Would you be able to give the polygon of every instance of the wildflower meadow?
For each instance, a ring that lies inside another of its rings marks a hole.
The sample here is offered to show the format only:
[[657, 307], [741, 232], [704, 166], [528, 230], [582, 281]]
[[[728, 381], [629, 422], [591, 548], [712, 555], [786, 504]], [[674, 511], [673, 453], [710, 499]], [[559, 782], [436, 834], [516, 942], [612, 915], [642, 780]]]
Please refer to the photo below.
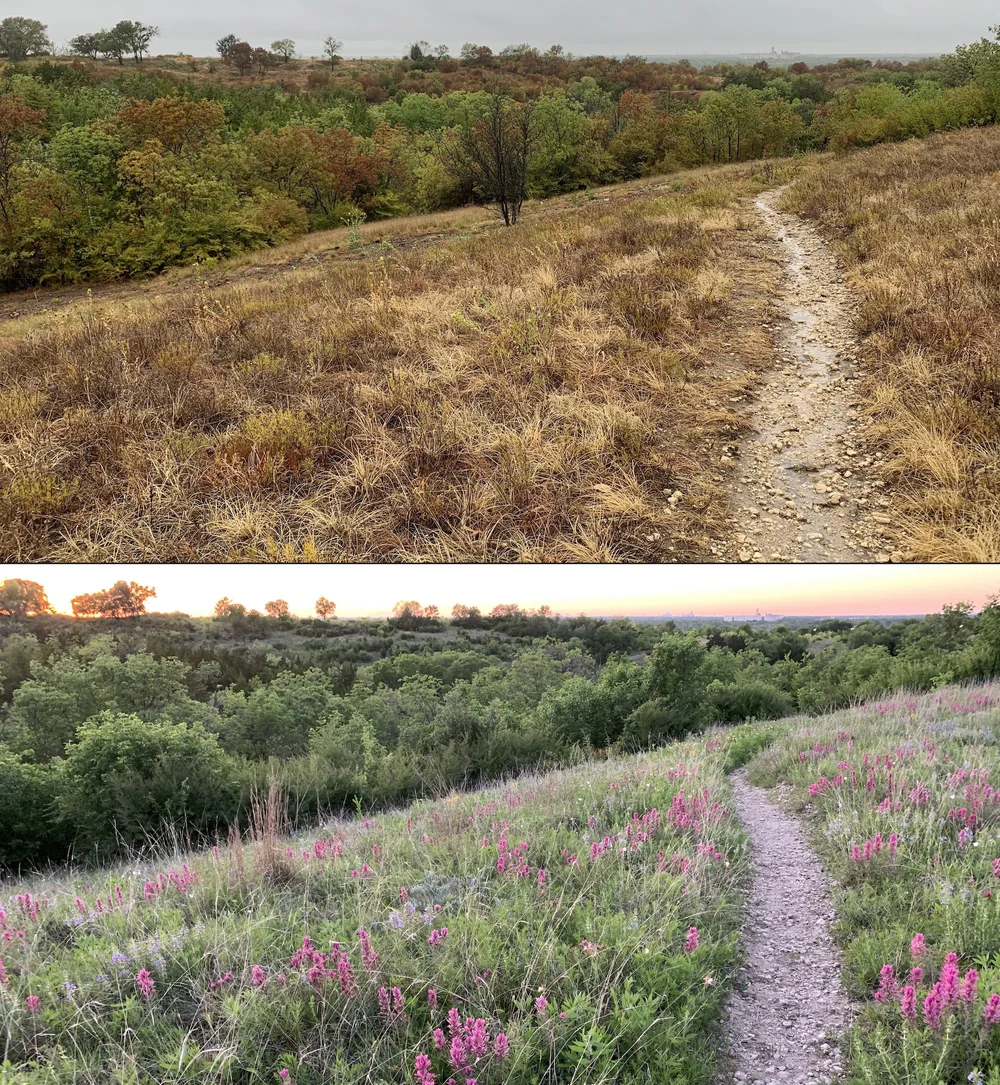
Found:
[[602, 761], [391, 812], [325, 823], [305, 837], [282, 837], [265, 815], [245, 838], [236, 833], [198, 854], [4, 885], [0, 889], [0, 1083], [63, 1083], [297, 1082], [477, 1085], [550, 1082], [710, 1082], [714, 1032], [740, 959], [739, 921], [748, 868], [746, 836], [729, 808], [725, 772], [766, 742], [758, 728], [746, 727], [635, 757]]
[[849, 1052], [854, 1081], [868, 1085], [997, 1085], [1000, 1081], [1000, 685], [994, 682], [914, 696], [898, 695], [810, 721], [790, 721], [777, 742], [750, 764], [751, 781], [765, 785], [793, 783], [796, 803], [813, 831], [812, 840], [836, 879], [837, 933], [844, 952], [846, 984], [860, 1006]]

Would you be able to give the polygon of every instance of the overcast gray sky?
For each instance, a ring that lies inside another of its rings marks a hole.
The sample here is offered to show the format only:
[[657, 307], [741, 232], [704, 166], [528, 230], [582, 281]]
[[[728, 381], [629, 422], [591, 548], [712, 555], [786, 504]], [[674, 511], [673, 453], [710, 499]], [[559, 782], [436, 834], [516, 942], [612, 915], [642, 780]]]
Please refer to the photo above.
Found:
[[399, 55], [408, 42], [421, 39], [448, 44], [455, 53], [466, 40], [497, 47], [519, 41], [545, 47], [558, 42], [574, 53], [721, 53], [777, 49], [825, 53], [938, 53], [985, 35], [989, 25], [1000, 21], [1000, 7], [985, 0], [837, 0], [820, 4], [814, 0], [665, 0], [502, 0], [496, 4], [473, 0], [375, 0], [335, 3], [324, 0], [134, 0], [30, 0], [9, 0], [8, 11], [38, 18], [48, 24], [50, 36], [59, 45], [75, 35], [127, 18], [154, 23], [162, 29], [153, 51], [209, 55], [218, 37], [232, 32], [256, 45], [291, 36], [305, 55], [320, 54], [322, 40], [330, 34], [345, 41], [345, 56]]

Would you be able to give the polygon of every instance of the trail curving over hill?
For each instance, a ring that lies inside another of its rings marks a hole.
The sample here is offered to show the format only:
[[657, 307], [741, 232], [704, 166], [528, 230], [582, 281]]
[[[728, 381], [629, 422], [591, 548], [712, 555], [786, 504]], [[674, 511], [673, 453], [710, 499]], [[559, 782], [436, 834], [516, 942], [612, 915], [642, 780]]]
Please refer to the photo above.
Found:
[[860, 436], [856, 431], [855, 393], [857, 342], [851, 330], [851, 299], [839, 268], [825, 241], [809, 224], [776, 208], [784, 187], [761, 194], [755, 206], [778, 244], [787, 269], [780, 307], [785, 318], [778, 332], [778, 365], [767, 377], [755, 410], [756, 432], [743, 442], [733, 486], [737, 521], [741, 524], [733, 557], [741, 561], [857, 562], [873, 560], [877, 544], [868, 526], [866, 509], [873, 486], [862, 477]]
[[809, 849], [797, 821], [767, 800], [764, 790], [748, 784], [745, 769], [730, 776], [738, 814], [749, 834], [753, 845], [754, 883], [748, 904], [745, 941], [748, 960], [742, 971], [742, 981], [731, 995], [724, 1022], [729, 1040], [730, 1068], [719, 1080], [757, 1085], [823, 1085], [843, 1079], [838, 1041], [850, 1022], [850, 1003], [841, 985], [839, 957], [826, 925], [834, 914], [828, 891], [828, 879], [816, 855]]

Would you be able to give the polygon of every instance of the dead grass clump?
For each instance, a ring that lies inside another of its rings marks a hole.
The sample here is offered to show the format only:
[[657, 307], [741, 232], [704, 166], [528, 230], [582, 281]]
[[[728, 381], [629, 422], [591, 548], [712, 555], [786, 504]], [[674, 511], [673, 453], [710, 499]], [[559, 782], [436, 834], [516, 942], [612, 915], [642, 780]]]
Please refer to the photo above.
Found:
[[797, 181], [787, 197], [789, 207], [813, 217], [835, 238], [860, 298], [859, 330], [864, 337], [862, 394], [868, 404], [867, 421], [872, 452], [880, 451], [900, 533], [899, 544], [915, 561], [1000, 561], [1000, 334], [1000, 214], [1000, 131], [989, 127], [933, 136], [927, 140], [882, 146], [831, 161]]
[[625, 184], [586, 204], [567, 199], [529, 208], [516, 230], [482, 230], [430, 244], [389, 246], [309, 268], [273, 264], [270, 278], [240, 261], [219, 273], [234, 281], [213, 287], [174, 278], [160, 298], [141, 290], [131, 304], [86, 302], [0, 326], [0, 554], [25, 560], [643, 561], [711, 559], [713, 543], [730, 532], [720, 452], [748, 426], [737, 409], [773, 356], [766, 323], [778, 274], [749, 201], [768, 181], [740, 168], [693, 172], [674, 186]]

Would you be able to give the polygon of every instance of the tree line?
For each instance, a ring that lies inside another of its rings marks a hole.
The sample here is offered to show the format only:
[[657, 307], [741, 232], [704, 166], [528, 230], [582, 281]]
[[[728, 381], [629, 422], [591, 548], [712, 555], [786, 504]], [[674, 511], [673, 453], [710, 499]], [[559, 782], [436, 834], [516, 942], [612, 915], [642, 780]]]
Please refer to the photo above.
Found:
[[899, 689], [923, 690], [1000, 673], [1000, 604], [995, 600], [979, 614], [960, 604], [918, 622], [823, 622], [807, 629], [711, 625], [684, 633], [673, 624], [643, 625], [624, 619], [562, 618], [505, 604], [486, 616], [460, 604], [450, 621], [405, 601], [384, 621], [349, 621], [250, 613], [225, 599], [210, 620], [171, 615], [77, 620], [24, 612], [23, 591], [0, 586], [8, 617], [0, 625], [0, 862], [12, 866], [154, 846], [165, 832], [203, 842], [247, 817], [253, 795], [273, 784], [281, 790], [291, 820], [307, 821], [323, 813], [396, 802], [491, 780], [525, 769], [574, 763], [579, 758], [654, 746], [714, 724], [813, 713]]
[[516, 223], [524, 201], [708, 163], [740, 162], [832, 146], [842, 148], [995, 120], [1000, 99], [999, 42], [989, 38], [936, 60], [905, 65], [849, 60], [820, 67], [721, 66], [701, 71], [686, 63], [666, 65], [637, 58], [573, 57], [557, 46], [543, 51], [524, 45], [498, 51], [467, 42], [457, 57], [418, 41], [401, 60], [350, 64], [341, 58], [342, 43], [329, 37], [324, 58], [290, 81], [295, 42], [279, 38], [267, 49], [227, 35], [217, 43], [222, 72], [189, 74], [140, 63], [157, 28], [130, 22], [75, 39], [74, 49], [90, 58], [136, 58], [132, 67], [24, 58], [48, 50], [44, 26], [23, 18], [0, 22], [0, 42], [9, 59], [0, 76], [0, 289], [151, 274], [173, 264], [205, 263], [337, 225], [478, 202], [494, 205], [506, 224]]

